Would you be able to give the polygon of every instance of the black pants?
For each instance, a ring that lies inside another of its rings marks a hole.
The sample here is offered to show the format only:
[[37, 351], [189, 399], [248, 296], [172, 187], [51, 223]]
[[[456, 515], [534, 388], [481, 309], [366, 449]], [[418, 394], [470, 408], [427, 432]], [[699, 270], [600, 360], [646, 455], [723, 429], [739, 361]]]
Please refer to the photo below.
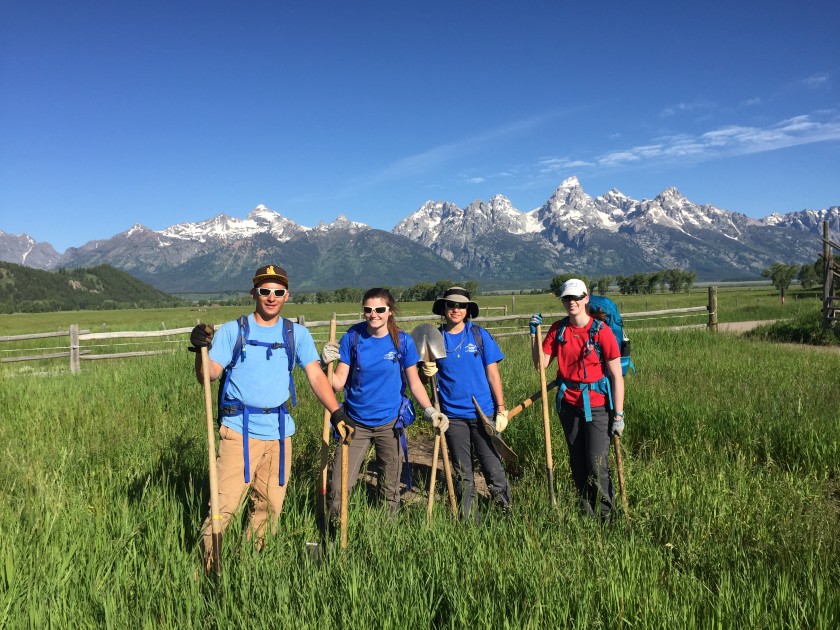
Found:
[[[507, 508], [510, 504], [511, 500], [509, 487], [499, 454], [495, 450], [481, 422], [475, 418], [467, 419], [451, 418], [445, 436], [453, 468], [454, 483], [462, 517], [470, 516], [476, 491], [473, 470], [473, 450], [477, 458], [492, 498], [500, 507]], [[479, 517], [477, 507], [474, 517], [477, 522]]]
[[614, 492], [608, 464], [610, 443], [609, 430], [609, 416], [607, 410], [603, 407], [591, 409], [592, 421], [586, 422], [583, 408], [563, 402], [559, 410], [559, 416], [566, 438], [573, 481], [580, 497], [580, 505], [583, 513], [590, 516], [599, 516], [603, 520], [609, 516], [614, 500]]

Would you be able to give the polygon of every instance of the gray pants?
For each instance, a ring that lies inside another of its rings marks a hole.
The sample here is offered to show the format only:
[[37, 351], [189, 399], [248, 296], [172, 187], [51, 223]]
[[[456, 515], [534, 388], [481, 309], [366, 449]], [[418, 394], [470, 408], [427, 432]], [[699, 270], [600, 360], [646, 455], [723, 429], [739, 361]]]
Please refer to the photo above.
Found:
[[[451, 418], [445, 436], [453, 468], [453, 479], [460, 506], [461, 517], [470, 516], [476, 491], [473, 469], [473, 450], [477, 458], [489, 490], [492, 499], [503, 508], [507, 508], [511, 501], [510, 490], [501, 460], [483, 426], [476, 418], [468, 419]], [[474, 517], [477, 522], [479, 517], [477, 507]]]
[[[400, 499], [401, 448], [398, 434], [394, 430], [396, 420], [380, 427], [367, 427], [357, 423], [354, 438], [348, 448], [348, 489], [352, 490], [360, 474], [361, 467], [371, 442], [374, 444], [379, 471], [378, 476], [379, 494], [386, 502], [390, 512], [395, 512], [399, 509]], [[331, 519], [336, 520], [340, 515], [342, 451], [339, 445], [336, 450], [329, 486], [328, 502]]]
[[614, 492], [609, 469], [609, 452], [610, 444], [608, 411], [603, 407], [595, 407], [591, 408], [592, 422], [586, 422], [583, 409], [567, 403], [562, 403], [559, 410], [559, 416], [566, 438], [573, 481], [580, 497], [580, 505], [583, 513], [590, 516], [599, 516], [603, 521], [609, 516], [614, 500]]

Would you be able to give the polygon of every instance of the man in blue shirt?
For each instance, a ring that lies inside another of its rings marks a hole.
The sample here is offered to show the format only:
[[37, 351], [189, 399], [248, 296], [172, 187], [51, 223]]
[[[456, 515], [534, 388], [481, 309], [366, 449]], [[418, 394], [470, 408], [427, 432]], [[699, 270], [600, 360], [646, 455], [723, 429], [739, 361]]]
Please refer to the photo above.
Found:
[[[262, 548], [266, 528], [275, 531], [284, 500], [292, 460], [291, 437], [295, 431], [295, 423], [290, 413], [289, 400], [294, 391], [289, 365], [288, 345], [293, 345], [294, 363], [304, 371], [314, 394], [330, 413], [333, 424], [338, 425], [347, 420], [322, 369], [312, 336], [304, 326], [292, 324], [293, 344], [284, 339], [284, 321], [280, 313], [290, 296], [286, 271], [277, 264], [259, 267], [254, 275], [251, 295], [255, 302], [255, 311], [245, 319], [226, 322], [217, 331], [205, 324], [197, 325], [191, 334], [192, 350], [209, 347], [209, 377], [215, 382], [233, 362], [222, 384], [221, 426], [217, 463], [219, 506], [223, 532], [230, 519], [250, 493], [251, 505], [248, 534]], [[208, 567], [212, 556], [211, 515], [202, 524], [204, 557]], [[204, 382], [201, 354], [196, 351], [195, 370], [199, 382]]]

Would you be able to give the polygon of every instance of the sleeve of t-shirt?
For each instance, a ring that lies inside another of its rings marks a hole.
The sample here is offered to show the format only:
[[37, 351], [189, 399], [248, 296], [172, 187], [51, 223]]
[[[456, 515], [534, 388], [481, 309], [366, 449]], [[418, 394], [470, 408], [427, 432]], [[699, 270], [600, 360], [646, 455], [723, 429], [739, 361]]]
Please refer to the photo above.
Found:
[[215, 333], [212, 340], [212, 344], [209, 350], [209, 355], [210, 359], [225, 368], [230, 363], [233, 353], [233, 348], [239, 328], [236, 320], [224, 323]]
[[480, 331], [482, 338], [484, 348], [483, 359], [484, 366], [499, 362], [504, 359], [504, 355], [495, 339], [492, 336], [486, 329], [481, 328]]
[[293, 331], [295, 342], [295, 352], [297, 365], [302, 368], [314, 361], [319, 361], [320, 357], [316, 349], [312, 335], [304, 326], [297, 324], [293, 324]]
[[350, 344], [349, 344], [351, 335], [349, 331], [343, 335], [339, 342], [339, 361], [347, 365], [351, 365], [350, 348]]
[[410, 334], [405, 334], [406, 344], [406, 355], [404, 363], [406, 367], [415, 365], [422, 359], [420, 357], [413, 339]]
[[545, 354], [550, 357], [556, 356], [557, 345], [555, 341], [559, 330], [560, 322], [559, 320], [552, 324], [548, 332], [543, 340], [542, 348], [544, 353]]

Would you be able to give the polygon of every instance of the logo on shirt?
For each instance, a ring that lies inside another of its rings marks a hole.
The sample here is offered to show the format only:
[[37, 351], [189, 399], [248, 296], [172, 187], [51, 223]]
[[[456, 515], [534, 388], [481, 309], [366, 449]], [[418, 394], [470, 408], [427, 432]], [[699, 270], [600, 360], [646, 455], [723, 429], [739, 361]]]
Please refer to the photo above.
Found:
[[395, 361], [397, 357], [397, 355], [396, 351], [392, 350], [383, 356], [383, 360], [391, 361]]
[[469, 343], [469, 344], [465, 346], [465, 352], [474, 354], [478, 352], [478, 346], [473, 343]]

